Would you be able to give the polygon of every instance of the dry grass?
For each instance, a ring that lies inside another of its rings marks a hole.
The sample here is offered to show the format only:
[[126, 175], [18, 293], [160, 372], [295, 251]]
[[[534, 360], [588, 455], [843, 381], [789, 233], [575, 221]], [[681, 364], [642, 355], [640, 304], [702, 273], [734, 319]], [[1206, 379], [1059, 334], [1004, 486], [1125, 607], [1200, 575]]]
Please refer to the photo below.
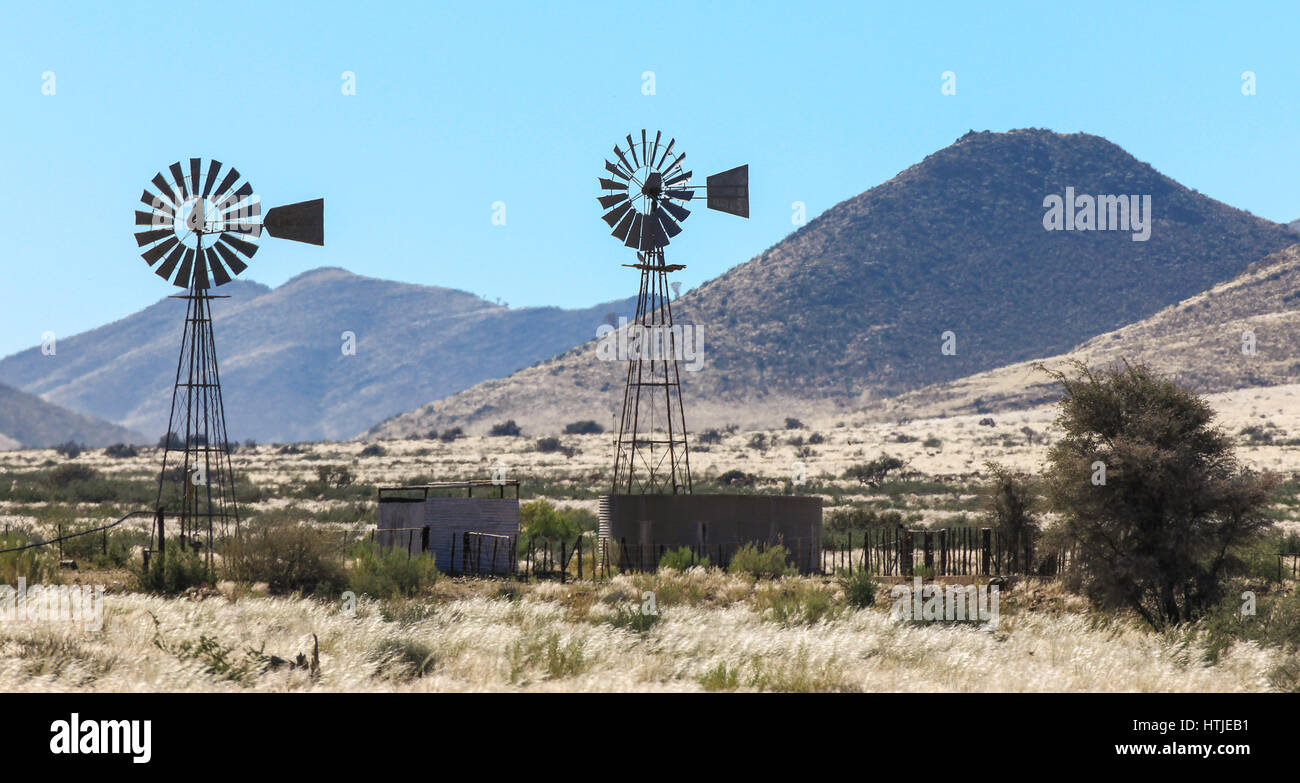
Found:
[[[775, 586], [699, 569], [656, 577], [618, 578], [608, 584], [523, 586], [520, 596], [496, 583], [443, 582], [427, 599], [397, 603], [362, 602], [350, 617], [338, 602], [221, 595], [172, 600], [129, 593], [107, 596], [104, 630], [94, 634], [63, 622], [9, 624], [0, 634], [0, 687], [7, 691], [83, 690], [100, 691], [308, 691], [686, 691], [703, 690], [828, 691], [1266, 691], [1268, 671], [1280, 664], [1280, 652], [1237, 644], [1213, 666], [1204, 664], [1199, 650], [1184, 648], [1122, 621], [1103, 622], [1080, 612], [1016, 609], [992, 632], [971, 627], [925, 627], [891, 622], [885, 605], [860, 611], [847, 608], [829, 580], [791, 579]], [[836, 609], [813, 622], [781, 620], [764, 610], [765, 596], [780, 588], [825, 591], [833, 597]], [[655, 590], [660, 620], [642, 632], [610, 622], [620, 609], [640, 605], [645, 589]], [[318, 639], [319, 668], [293, 665], [299, 656], [310, 659]]]

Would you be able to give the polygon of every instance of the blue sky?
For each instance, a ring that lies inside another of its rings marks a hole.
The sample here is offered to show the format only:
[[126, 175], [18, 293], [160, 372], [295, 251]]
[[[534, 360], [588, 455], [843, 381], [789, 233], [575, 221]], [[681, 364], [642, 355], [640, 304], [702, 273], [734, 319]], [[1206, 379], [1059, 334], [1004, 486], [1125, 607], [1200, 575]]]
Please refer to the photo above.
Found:
[[[1269, 219], [1300, 218], [1300, 31], [1294, 4], [1053, 3], [789, 3], [385, 3], [7, 3], [0, 35], [0, 205], [11, 218], [0, 223], [0, 356], [37, 344], [46, 330], [63, 337], [124, 316], [174, 291], [147, 269], [131, 236], [134, 202], [151, 176], [174, 161], [194, 156], [231, 162], [249, 177], [267, 204], [326, 198], [325, 248], [267, 239], [244, 277], [274, 286], [317, 265], [339, 266], [370, 276], [463, 289], [518, 305], [584, 306], [633, 294], [628, 253], [609, 236], [595, 201], [603, 159], [628, 131], [664, 129], [688, 155], [698, 178], [745, 162], [751, 166], [751, 220], [697, 209], [668, 250], [687, 290], [748, 259], [792, 231], [792, 202], [803, 201], [810, 217], [887, 179], [968, 131], [1037, 127], [1101, 134], [1191, 188]], [[1242, 96], [1242, 71], [1256, 72], [1257, 95]], [[957, 95], [940, 94], [944, 71], [956, 72]], [[342, 95], [342, 72], [355, 73], [356, 95]], [[491, 224], [496, 201], [506, 203], [505, 226]], [[54, 73], [55, 95], [41, 94], [46, 71]], [[654, 95], [643, 94], [644, 72], [654, 72]]]

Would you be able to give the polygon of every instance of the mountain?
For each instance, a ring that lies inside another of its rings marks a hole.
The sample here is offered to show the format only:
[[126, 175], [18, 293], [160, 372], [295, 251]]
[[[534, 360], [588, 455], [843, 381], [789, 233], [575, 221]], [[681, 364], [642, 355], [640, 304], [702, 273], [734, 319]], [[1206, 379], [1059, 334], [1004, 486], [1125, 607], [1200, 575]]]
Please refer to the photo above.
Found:
[[24, 447], [48, 447], [72, 441], [93, 447], [99, 447], [120, 443], [142, 444], [150, 441], [143, 436], [118, 426], [53, 405], [34, 395], [0, 384], [0, 450]]
[[[880, 185], [835, 206], [763, 253], [674, 302], [676, 320], [703, 328], [706, 368], [682, 376], [690, 427], [728, 423], [772, 426], [787, 416], [856, 408], [872, 400], [1071, 348], [1089, 338], [1134, 322], [1241, 273], [1248, 265], [1296, 241], [1292, 231], [1189, 190], [1101, 137], [1030, 129], [1000, 133], [972, 132]], [[455, 424], [479, 429], [510, 417], [540, 432], [576, 418], [604, 418], [617, 408], [623, 381], [618, 362], [597, 362], [592, 343], [507, 378], [485, 383], [372, 428], [369, 437], [392, 437]], [[1047, 230], [1047, 197], [1068, 194], [1127, 195], [1150, 198], [1149, 236], [1131, 225], [1128, 231]], [[955, 337], [955, 355], [940, 351], [944, 332]], [[610, 246], [611, 263], [627, 252]], [[689, 264], [688, 248], [674, 256]]]
[[1069, 352], [1035, 361], [1017, 363], [950, 382], [923, 388], [891, 400], [878, 414], [892, 418], [983, 413], [1042, 404], [1060, 397], [1059, 385], [1036, 366], [1065, 370], [1068, 361], [1080, 361], [1090, 366], [1113, 365], [1126, 360], [1145, 363], [1204, 394], [1243, 388], [1293, 384], [1300, 378], [1300, 358], [1293, 349], [1300, 341], [1300, 243], [1263, 259], [1236, 278], [1175, 304], [1144, 320], [1088, 340]]
[[1287, 224], [1288, 228], [1297, 233], [1300, 233], [1300, 218]]
[[[273, 290], [254, 282], [234, 281], [217, 292], [230, 297], [213, 302], [214, 327], [230, 438], [289, 441], [347, 438], [389, 416], [496, 376], [503, 376], [591, 337], [610, 312], [626, 314], [636, 302], [613, 302], [575, 311], [556, 308], [506, 308], [462, 291], [366, 278], [338, 268], [323, 268], [302, 274]], [[31, 349], [0, 360], [0, 380], [58, 404], [83, 410], [157, 437], [166, 430], [184, 311], [184, 300], [166, 298], [118, 322], [60, 340], [55, 358]], [[346, 332], [354, 335], [355, 352], [345, 354]]]

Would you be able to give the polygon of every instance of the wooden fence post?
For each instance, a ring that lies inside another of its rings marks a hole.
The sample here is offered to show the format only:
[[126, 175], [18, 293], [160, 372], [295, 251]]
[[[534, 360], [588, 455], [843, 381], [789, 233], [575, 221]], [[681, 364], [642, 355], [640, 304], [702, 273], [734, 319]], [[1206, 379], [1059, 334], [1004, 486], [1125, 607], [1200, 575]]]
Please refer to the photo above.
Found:
[[987, 576], [991, 574], [992, 532], [990, 528], [981, 528], [981, 535], [982, 563], [982, 574]]
[[928, 530], [923, 533], [924, 564], [926, 569], [930, 570], [930, 575], [934, 577], [934, 536], [933, 531]]

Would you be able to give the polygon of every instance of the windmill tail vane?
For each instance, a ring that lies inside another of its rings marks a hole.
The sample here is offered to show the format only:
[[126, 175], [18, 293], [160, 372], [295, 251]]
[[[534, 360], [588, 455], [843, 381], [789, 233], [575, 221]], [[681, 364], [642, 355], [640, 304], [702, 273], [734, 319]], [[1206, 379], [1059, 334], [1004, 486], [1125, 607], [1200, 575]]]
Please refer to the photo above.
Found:
[[211, 294], [211, 288], [227, 284], [244, 271], [257, 251], [263, 228], [270, 237], [323, 246], [323, 198], [274, 207], [263, 213], [261, 198], [237, 169], [214, 159], [189, 158], [187, 167], [178, 161], [155, 175], [144, 189], [135, 213], [136, 238], [143, 260], [159, 276], [186, 292], [173, 297], [186, 300], [186, 310], [159, 480], [152, 550], [165, 557], [166, 519], [172, 519], [181, 546], [205, 551], [206, 566], [211, 567], [215, 530], [228, 535], [232, 523], [238, 533], [239, 515], [213, 324], [212, 299], [227, 297]]
[[641, 272], [636, 315], [632, 326], [642, 335], [667, 334], [668, 351], [640, 352], [630, 356], [615, 445], [614, 493], [692, 493], [687, 435], [677, 355], [679, 347], [674, 331], [668, 275], [686, 267], [665, 262], [664, 248], [683, 231], [681, 225], [691, 213], [689, 206], [703, 188], [706, 208], [748, 218], [749, 214], [748, 165], [744, 165], [707, 177], [705, 185], [690, 185], [693, 172], [684, 168], [686, 154], [677, 150], [675, 137], [664, 143], [662, 131], [656, 131], [652, 139], [644, 128], [638, 135], [629, 134], [613, 148], [613, 160], [604, 160], [604, 175], [597, 178], [603, 193], [598, 199], [613, 237], [637, 252], [637, 264], [623, 264]]

